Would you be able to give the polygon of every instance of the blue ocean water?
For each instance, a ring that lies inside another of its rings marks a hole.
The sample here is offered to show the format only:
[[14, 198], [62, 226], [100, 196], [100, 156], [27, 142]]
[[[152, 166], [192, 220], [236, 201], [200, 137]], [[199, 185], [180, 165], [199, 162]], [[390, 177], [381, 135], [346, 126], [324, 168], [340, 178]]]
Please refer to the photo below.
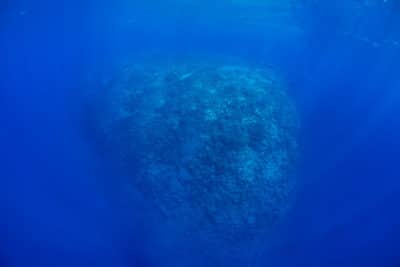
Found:
[[400, 5], [396, 0], [342, 1], [258, 1], [254, 0], [218, 1], [153, 0], [144, 2], [123, 0], [113, 1], [6, 1], [0, 2], [0, 113], [1, 175], [0, 266], [228, 266], [228, 262], [211, 263], [194, 244], [177, 239], [173, 231], [167, 232], [151, 219], [149, 208], [143, 200], [130, 197], [128, 192], [121, 192], [118, 182], [124, 174], [113, 166], [105, 166], [102, 155], [94, 151], [85, 128], [82, 112], [89, 96], [101, 84], [109, 80], [117, 69], [126, 64], [162, 58], [171, 62], [184, 59], [211, 58], [245, 62], [275, 69], [287, 80], [289, 93], [298, 108], [301, 120], [300, 145], [300, 162], [296, 173], [297, 187], [294, 204], [287, 217], [274, 234], [273, 240], [259, 243], [253, 259], [245, 264], [239, 261], [236, 266], [400, 266], [400, 217], [398, 213], [399, 194], [400, 112], [399, 74], [400, 60]]

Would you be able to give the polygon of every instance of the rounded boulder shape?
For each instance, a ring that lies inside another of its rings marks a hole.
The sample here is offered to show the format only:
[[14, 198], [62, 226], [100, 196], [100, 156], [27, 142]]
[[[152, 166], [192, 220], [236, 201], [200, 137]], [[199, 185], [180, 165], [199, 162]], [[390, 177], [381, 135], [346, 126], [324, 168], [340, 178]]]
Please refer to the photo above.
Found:
[[277, 221], [285, 214], [293, 187], [293, 173], [297, 156], [296, 136], [298, 125], [296, 110], [286, 92], [284, 84], [272, 71], [241, 66], [225, 65], [201, 65], [178, 64], [173, 66], [128, 67], [109, 84], [97, 114], [97, 128], [104, 145], [132, 176], [130, 183], [167, 218], [188, 231], [200, 231], [231, 240], [247, 239], [270, 230]]

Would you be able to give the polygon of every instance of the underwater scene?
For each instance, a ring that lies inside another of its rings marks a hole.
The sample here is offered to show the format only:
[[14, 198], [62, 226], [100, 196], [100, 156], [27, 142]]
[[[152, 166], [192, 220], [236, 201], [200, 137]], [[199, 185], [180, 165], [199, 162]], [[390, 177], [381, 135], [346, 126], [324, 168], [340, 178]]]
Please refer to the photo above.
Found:
[[400, 266], [400, 2], [396, 0], [202, 0], [113, 0], [61, 0], [57, 1], [1, 0], [0, 5], [0, 174], [0, 267], [68, 267], [72, 266], [153, 267], [261, 267]]

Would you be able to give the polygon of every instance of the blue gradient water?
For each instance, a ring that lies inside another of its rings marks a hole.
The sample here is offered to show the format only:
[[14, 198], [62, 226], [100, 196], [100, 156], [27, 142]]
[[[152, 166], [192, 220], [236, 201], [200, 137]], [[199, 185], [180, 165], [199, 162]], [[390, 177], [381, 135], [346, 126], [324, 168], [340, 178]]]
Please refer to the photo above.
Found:
[[[145, 58], [166, 58], [171, 61], [180, 58], [228, 58], [273, 67], [284, 76], [301, 115], [301, 160], [297, 175], [298, 187], [293, 208], [271, 243], [262, 243], [250, 266], [399, 266], [400, 218], [398, 211], [400, 200], [400, 92], [400, 34], [399, 5], [395, 0], [314, 2], [310, 1], [285, 2], [235, 1], [149, 1], [142, 3], [135, 1], [27, 1], [1, 1], [0, 6], [0, 172], [0, 266], [198, 266], [206, 263], [193, 245], [174, 240], [174, 234], [157, 231], [157, 222], [149, 221], [149, 210], [143, 200], [130, 198], [128, 193], [121, 194], [118, 181], [122, 173], [110, 166], [104, 166], [102, 156], [94, 151], [86, 132], [82, 111], [90, 91], [96, 88], [95, 84], [108, 79], [117, 68], [124, 64]], [[161, 239], [183, 251], [173, 253], [163, 245], [155, 246]]]

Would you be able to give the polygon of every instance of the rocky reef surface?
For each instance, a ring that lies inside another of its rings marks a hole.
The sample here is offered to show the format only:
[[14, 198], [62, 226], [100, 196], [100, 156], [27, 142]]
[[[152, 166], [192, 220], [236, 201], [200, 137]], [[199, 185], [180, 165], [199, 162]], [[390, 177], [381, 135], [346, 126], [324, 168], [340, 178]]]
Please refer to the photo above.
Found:
[[258, 234], [267, 232], [286, 213], [294, 183], [292, 175], [297, 157], [296, 133], [298, 128], [297, 112], [286, 92], [284, 83], [270, 70], [231, 65], [193, 64], [170, 65], [128, 66], [109, 84], [96, 104], [96, 131], [106, 149], [132, 177], [130, 183], [169, 220], [180, 225], [189, 232], [199, 232], [229, 240], [250, 239]]

